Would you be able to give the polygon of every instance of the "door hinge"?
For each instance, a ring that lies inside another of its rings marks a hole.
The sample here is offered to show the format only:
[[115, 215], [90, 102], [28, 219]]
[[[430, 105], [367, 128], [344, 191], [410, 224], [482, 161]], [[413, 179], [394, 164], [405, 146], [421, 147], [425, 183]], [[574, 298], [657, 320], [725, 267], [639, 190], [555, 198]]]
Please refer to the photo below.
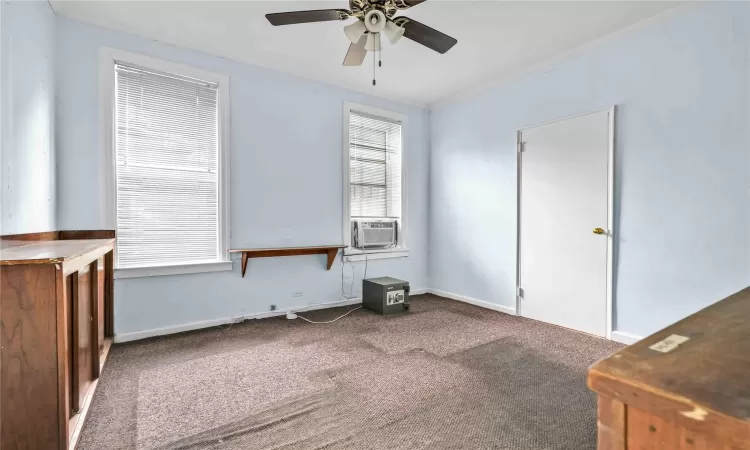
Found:
[[525, 142], [521, 141], [520, 140], [517, 144], [517, 149], [518, 153], [520, 153], [524, 152], [525, 148]]
[[521, 287], [517, 287], [517, 296], [523, 298], [523, 289]]

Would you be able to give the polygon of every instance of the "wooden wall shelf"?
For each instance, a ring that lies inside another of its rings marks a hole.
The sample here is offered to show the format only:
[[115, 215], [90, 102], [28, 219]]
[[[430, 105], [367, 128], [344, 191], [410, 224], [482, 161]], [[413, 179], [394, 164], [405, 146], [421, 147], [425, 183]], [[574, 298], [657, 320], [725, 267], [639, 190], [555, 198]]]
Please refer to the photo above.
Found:
[[256, 258], [273, 257], [323, 254], [327, 255], [327, 270], [331, 269], [334, 260], [339, 250], [347, 247], [344, 245], [330, 245], [328, 246], [292, 247], [280, 248], [248, 249], [233, 249], [229, 252], [236, 253], [242, 253], [242, 260], [241, 269], [242, 277], [244, 277], [246, 272], [247, 262], [248, 258]]

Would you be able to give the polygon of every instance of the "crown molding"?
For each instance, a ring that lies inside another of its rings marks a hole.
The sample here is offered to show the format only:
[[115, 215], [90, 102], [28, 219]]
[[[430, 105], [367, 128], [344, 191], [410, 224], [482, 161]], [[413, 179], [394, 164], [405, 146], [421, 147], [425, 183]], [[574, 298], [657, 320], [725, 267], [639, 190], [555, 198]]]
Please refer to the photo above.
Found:
[[516, 70], [512, 70], [484, 82], [477, 83], [470, 88], [459, 90], [428, 104], [428, 108], [432, 111], [446, 107], [474, 97], [481, 93], [504, 86], [532, 74], [548, 71], [553, 69], [561, 63], [574, 57], [604, 46], [618, 39], [631, 33], [676, 16], [688, 10], [710, 2], [706, 0], [682, 2], [679, 5], [632, 24], [596, 39], [589, 41], [571, 49], [539, 62]]

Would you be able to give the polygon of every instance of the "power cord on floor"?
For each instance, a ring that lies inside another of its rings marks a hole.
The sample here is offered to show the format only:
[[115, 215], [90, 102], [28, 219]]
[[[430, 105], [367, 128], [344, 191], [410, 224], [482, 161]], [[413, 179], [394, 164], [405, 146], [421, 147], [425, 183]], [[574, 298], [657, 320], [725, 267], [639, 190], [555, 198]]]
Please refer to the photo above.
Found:
[[[343, 262], [341, 269], [341, 296], [346, 299], [349, 300], [356, 298], [353, 292], [356, 275], [356, 267], [350, 262]], [[296, 313], [289, 311], [286, 316], [289, 320], [299, 318], [313, 324], [327, 324], [335, 322], [363, 306], [359, 306], [332, 320], [328, 321], [313, 321], [298, 315]], [[347, 294], [344, 287], [344, 268], [346, 264], [350, 265], [352, 269], [351, 279], [349, 293]], [[365, 256], [365, 265], [363, 279], [367, 279], [368, 259], [368, 255], [364, 247], [362, 250]]]
[[338, 317], [329, 321], [313, 321], [304, 317], [303, 317], [291, 312], [287, 313], [287, 319], [294, 319], [299, 318], [313, 324], [329, 324], [335, 322], [340, 319], [363, 307], [359, 306], [355, 308]]

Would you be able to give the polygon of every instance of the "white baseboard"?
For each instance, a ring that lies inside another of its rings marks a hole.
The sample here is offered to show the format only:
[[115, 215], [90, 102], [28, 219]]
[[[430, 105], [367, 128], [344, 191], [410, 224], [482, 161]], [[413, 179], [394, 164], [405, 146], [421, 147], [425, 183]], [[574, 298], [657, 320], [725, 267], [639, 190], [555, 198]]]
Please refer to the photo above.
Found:
[[[297, 313], [301, 312], [360, 304], [362, 302], [361, 298], [354, 298], [344, 300], [297, 307], [286, 308], [282, 310], [272, 311], [245, 316], [240, 316], [193, 322], [172, 326], [154, 329], [115, 334], [114, 343], [122, 343], [160, 336], [230, 324], [252, 319], [260, 319], [285, 315], [289, 311]], [[429, 289], [415, 289], [410, 292], [410, 295], [418, 295], [428, 293]]]
[[234, 318], [222, 318], [210, 320], [193, 322], [172, 326], [154, 329], [131, 332], [123, 333], [116, 333], [113, 339], [114, 343], [120, 343], [134, 341], [159, 336], [172, 334], [223, 325], [235, 322]]
[[119, 333], [114, 336], [114, 343], [120, 343], [127, 342], [160, 336], [190, 331], [241, 322], [246, 320], [267, 318], [285, 315], [289, 311], [300, 312], [359, 304], [361, 303], [361, 298], [354, 298], [345, 300], [298, 307], [287, 308], [283, 310], [272, 311], [245, 316], [229, 317], [210, 320], [193, 322], [172, 326], [154, 329], [123, 333]]
[[618, 331], [613, 331], [611, 334], [611, 340], [624, 344], [628, 345], [633, 344], [643, 339], [643, 337], [624, 332]]
[[[288, 311], [297, 312], [302, 312], [360, 304], [362, 298], [354, 298], [345, 300], [288, 308], [277, 311], [272, 311], [245, 316], [240, 316], [193, 322], [172, 326], [154, 329], [115, 334], [114, 343], [121, 343], [184, 332], [241, 322], [246, 320], [267, 318], [285, 315]], [[411, 290], [410, 295], [432, 294], [484, 308], [516, 316], [515, 308], [496, 304], [449, 292], [436, 289], [422, 288]], [[628, 345], [640, 341], [643, 337], [620, 331], [612, 331], [611, 340]]]
[[512, 315], [516, 315], [516, 311], [515, 308], [496, 304], [481, 300], [436, 289], [428, 289], [429, 293], [439, 296], [459, 301], [477, 306], [496, 311]]
[[[512, 315], [516, 315], [515, 308], [499, 305], [485, 301], [472, 298], [436, 289], [427, 289], [428, 293], [478, 306]], [[644, 338], [640, 336], [620, 331], [613, 331], [611, 334], [611, 340], [617, 342], [628, 345], [634, 344]]]

